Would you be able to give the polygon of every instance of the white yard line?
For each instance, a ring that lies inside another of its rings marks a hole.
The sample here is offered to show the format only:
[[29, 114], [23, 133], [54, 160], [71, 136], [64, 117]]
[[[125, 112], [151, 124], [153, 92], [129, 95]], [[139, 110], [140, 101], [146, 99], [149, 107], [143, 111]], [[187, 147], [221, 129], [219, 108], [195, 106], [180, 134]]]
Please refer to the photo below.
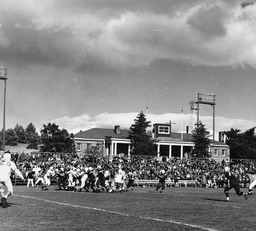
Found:
[[[58, 202], [56, 201], [39, 198], [28, 196], [17, 194], [12, 195], [18, 197], [19, 197], [36, 200], [54, 204], [71, 207], [75, 208], [79, 208], [96, 211], [118, 215], [128, 217], [135, 217], [134, 215], [126, 214], [128, 213], [123, 213], [115, 211], [107, 210], [99, 208], [93, 207], [84, 206], [71, 204], [67, 203]], [[218, 230], [202, 226], [198, 225], [195, 225], [187, 223], [177, 221], [173, 220], [165, 220], [157, 218], [141, 216], [140, 215], [136, 217], [141, 219], [155, 221], [159, 222], [163, 222], [175, 224], [189, 227], [194, 228], [196, 228], [207, 231], [218, 231]]]

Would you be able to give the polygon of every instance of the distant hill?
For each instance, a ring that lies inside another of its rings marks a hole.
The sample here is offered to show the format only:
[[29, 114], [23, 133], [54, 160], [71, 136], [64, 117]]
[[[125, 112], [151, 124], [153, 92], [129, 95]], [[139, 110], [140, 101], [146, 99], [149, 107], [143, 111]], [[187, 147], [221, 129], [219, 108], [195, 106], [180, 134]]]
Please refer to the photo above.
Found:
[[25, 148], [27, 147], [27, 144], [20, 144], [22, 143], [18, 144], [17, 146], [13, 146], [5, 145], [5, 151], [10, 151], [12, 153], [25, 153], [38, 152], [38, 150], [33, 149], [29, 149]]

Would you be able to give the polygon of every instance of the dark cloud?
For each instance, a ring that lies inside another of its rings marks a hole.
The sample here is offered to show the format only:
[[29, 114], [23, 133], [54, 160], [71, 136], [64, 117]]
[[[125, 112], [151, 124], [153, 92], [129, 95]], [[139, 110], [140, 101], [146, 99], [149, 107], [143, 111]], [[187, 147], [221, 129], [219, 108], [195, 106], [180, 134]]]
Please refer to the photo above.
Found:
[[121, 73], [112, 65], [111, 65], [102, 59], [98, 58], [99, 57], [89, 56], [88, 59], [76, 68], [75, 67], [75, 71], [79, 73], [86, 74], [96, 77], [111, 77], [116, 76]]
[[60, 3], [59, 5], [57, 1], [55, 7], [57, 11], [66, 11], [75, 13], [88, 12], [93, 12], [99, 15], [111, 17], [117, 17], [122, 14], [126, 12], [145, 12], [159, 14], [163, 14], [170, 15], [177, 10], [185, 11], [203, 1], [201, 0], [172, 0], [168, 1], [164, 0], [128, 0], [130, 1], [124, 0], [76, 0], [75, 2], [72, 0], [66, 0]]
[[226, 28], [224, 27], [224, 23], [223, 23], [226, 16], [226, 14], [217, 6], [216, 6], [209, 9], [202, 7], [187, 21], [189, 25], [190, 25], [195, 29], [205, 35], [211, 37], [220, 36], [224, 36], [226, 33]]
[[[31, 6], [26, 6], [19, 10], [18, 8], [0, 12], [0, 45], [1, 59], [16, 65], [32, 65], [36, 64], [50, 66], [67, 67], [79, 73], [90, 74], [97, 76], [114, 76], [122, 72], [122, 68], [133, 66], [149, 65], [152, 60], [159, 58], [163, 58], [188, 61], [194, 64], [202, 63], [208, 65], [219, 65], [220, 59], [226, 65], [231, 63], [238, 56], [245, 57], [243, 50], [249, 52], [247, 48], [237, 46], [245, 38], [233, 28], [237, 28], [248, 33], [248, 38], [254, 38], [253, 30], [247, 30], [245, 24], [238, 25], [240, 18], [236, 18], [234, 9], [242, 11], [239, 7], [241, 2], [236, 1], [235, 7], [231, 8], [231, 4], [224, 0], [209, 4], [202, 0], [174, 0], [170, 1], [162, 0], [157, 1], [153, 0], [130, 1], [124, 0], [117, 1], [111, 0], [80, 0], [74, 1], [68, 0], [63, 2], [57, 1], [49, 1], [47, 5]], [[233, 53], [233, 47], [238, 51]], [[225, 28], [226, 18], [228, 22]], [[31, 10], [35, 7], [35, 11]], [[223, 46], [227, 52], [224, 51]]]
[[52, 28], [39, 29], [33, 24], [29, 18], [24, 15], [18, 14], [14, 15], [8, 15], [0, 19], [1, 21], [1, 31], [6, 38], [8, 42], [8, 46], [1, 46], [0, 50], [1, 54], [1, 60], [4, 60], [16, 65], [37, 64], [49, 65], [64, 66], [69, 63], [68, 56], [65, 51], [61, 46], [63, 41], [71, 37], [72, 33], [68, 28], [60, 28], [56, 27]]
[[254, 2], [243, 2], [242, 4], [241, 2], [241, 7], [244, 8], [251, 5], [254, 5]]

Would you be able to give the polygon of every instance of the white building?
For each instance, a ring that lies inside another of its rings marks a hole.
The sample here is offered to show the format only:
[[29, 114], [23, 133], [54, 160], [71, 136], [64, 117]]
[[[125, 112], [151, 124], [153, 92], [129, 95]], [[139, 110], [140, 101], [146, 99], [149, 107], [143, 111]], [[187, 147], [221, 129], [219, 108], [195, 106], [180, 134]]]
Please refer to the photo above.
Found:
[[[78, 154], [81, 155], [85, 154], [85, 152], [93, 147], [97, 146], [103, 154], [103, 156], [108, 156], [110, 157], [121, 154], [129, 156], [130, 154], [130, 141], [128, 137], [130, 130], [126, 129], [120, 129], [120, 126], [115, 126], [114, 129], [100, 128], [96, 128], [90, 129], [86, 131], [81, 131], [73, 136], [76, 144], [76, 149]], [[153, 131], [149, 133], [149, 136], [156, 140], [157, 154], [158, 158], [164, 157], [169, 158], [189, 158], [191, 150], [194, 146], [191, 133], [176, 133], [171, 131], [171, 124], [163, 124], [158, 123], [153, 125]], [[219, 162], [223, 160], [228, 161], [230, 156], [229, 154], [230, 150], [229, 146], [223, 142], [210, 140], [209, 150], [211, 154], [211, 159], [214, 159]]]

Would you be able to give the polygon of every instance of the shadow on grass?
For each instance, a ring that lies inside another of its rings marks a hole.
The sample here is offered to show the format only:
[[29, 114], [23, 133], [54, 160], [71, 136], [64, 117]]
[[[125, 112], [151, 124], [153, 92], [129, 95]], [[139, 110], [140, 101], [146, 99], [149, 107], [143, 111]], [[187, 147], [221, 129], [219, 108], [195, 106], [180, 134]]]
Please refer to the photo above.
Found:
[[[22, 204], [14, 203], [9, 203], [8, 201], [8, 204], [7, 209], [8, 207], [17, 206], [22, 206]], [[1, 202], [0, 205], [0, 209], [4, 207], [3, 206]]]
[[225, 199], [221, 199], [207, 198], [202, 198], [203, 200], [214, 201], [227, 202]]

